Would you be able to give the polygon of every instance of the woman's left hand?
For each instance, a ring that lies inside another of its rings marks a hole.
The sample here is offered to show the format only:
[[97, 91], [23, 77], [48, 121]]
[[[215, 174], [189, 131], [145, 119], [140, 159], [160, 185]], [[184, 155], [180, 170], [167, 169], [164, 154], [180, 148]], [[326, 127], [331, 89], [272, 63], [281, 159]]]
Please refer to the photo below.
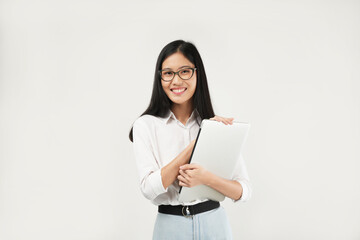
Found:
[[206, 169], [199, 165], [199, 164], [192, 163], [190, 164], [186, 164], [180, 167], [178, 178], [180, 187], [181, 186], [188, 187], [193, 187], [197, 185], [205, 184], [207, 181], [209, 173]]
[[235, 118], [228, 118], [217, 116], [215, 115], [214, 117], [209, 119], [209, 120], [213, 120], [217, 121], [222, 122], [227, 125], [228, 124], [232, 124], [234, 119]]

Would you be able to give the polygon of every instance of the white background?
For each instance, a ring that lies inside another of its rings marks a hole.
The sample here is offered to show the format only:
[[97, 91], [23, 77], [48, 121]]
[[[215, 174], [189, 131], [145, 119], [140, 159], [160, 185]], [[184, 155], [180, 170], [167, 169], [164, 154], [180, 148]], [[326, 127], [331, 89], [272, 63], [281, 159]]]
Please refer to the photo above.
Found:
[[171, 41], [181, 39], [194, 43], [202, 56], [208, 78], [215, 114], [249, 122], [253, 125], [243, 153], [253, 187], [253, 197], [249, 202], [233, 204], [229, 198], [222, 203], [229, 216], [235, 239], [360, 239], [360, 45], [360, 1], [130, 1], [34, 1], [1, 0], [0, 5], [1, 26], [0, 33], [0, 239], [9, 240], [64, 240], [150, 239], [157, 210], [140, 192], [132, 148], [128, 135], [133, 122], [148, 106], [151, 94], [156, 60], [162, 48]]

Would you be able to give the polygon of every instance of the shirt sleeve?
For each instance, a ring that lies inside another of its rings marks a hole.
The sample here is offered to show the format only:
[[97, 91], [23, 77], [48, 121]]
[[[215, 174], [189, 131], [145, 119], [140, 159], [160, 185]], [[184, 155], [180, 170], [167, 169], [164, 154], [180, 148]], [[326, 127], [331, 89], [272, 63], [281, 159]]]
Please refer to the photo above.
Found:
[[139, 118], [134, 122], [133, 127], [133, 147], [136, 164], [137, 165], [140, 187], [142, 193], [147, 199], [152, 200], [156, 198], [159, 195], [167, 191], [164, 187], [162, 183], [161, 174], [161, 169], [159, 165], [154, 156], [151, 141], [150, 134], [150, 130], [147, 126], [145, 120]]
[[235, 168], [232, 180], [234, 180], [238, 181], [241, 185], [243, 189], [242, 196], [237, 200], [231, 200], [234, 202], [244, 202], [248, 201], [251, 197], [252, 193], [252, 188], [248, 174], [245, 162], [241, 153], [240, 154], [240, 155]]

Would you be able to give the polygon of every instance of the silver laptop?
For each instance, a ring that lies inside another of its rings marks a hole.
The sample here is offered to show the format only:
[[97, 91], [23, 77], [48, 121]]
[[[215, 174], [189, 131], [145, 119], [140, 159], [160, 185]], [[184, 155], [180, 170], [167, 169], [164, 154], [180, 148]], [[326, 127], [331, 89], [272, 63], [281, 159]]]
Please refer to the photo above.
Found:
[[[227, 179], [231, 179], [237, 162], [240, 157], [240, 153], [245, 142], [251, 125], [249, 123], [233, 121], [233, 125], [225, 125], [224, 123], [213, 120], [204, 119], [201, 123], [193, 151], [190, 158], [190, 163], [197, 163], [216, 175]], [[186, 187], [181, 187], [179, 193], [179, 201], [183, 203], [188, 202], [192, 202], [198, 200], [210, 199], [216, 201], [223, 201], [226, 197], [219, 192], [205, 185], [199, 185], [190, 188]]]

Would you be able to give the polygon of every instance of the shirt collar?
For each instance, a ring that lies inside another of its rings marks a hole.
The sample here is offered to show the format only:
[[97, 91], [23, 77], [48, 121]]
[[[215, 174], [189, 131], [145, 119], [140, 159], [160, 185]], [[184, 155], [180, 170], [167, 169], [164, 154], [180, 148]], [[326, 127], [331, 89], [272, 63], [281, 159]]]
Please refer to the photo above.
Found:
[[[175, 120], [176, 120], [176, 118], [173, 112], [169, 109], [168, 113], [167, 114], [163, 119], [164, 123], [167, 124], [171, 118]], [[195, 108], [189, 118], [189, 120], [193, 120], [191, 119], [197, 118], [199, 122], [201, 122], [201, 118], [196, 108]]]

